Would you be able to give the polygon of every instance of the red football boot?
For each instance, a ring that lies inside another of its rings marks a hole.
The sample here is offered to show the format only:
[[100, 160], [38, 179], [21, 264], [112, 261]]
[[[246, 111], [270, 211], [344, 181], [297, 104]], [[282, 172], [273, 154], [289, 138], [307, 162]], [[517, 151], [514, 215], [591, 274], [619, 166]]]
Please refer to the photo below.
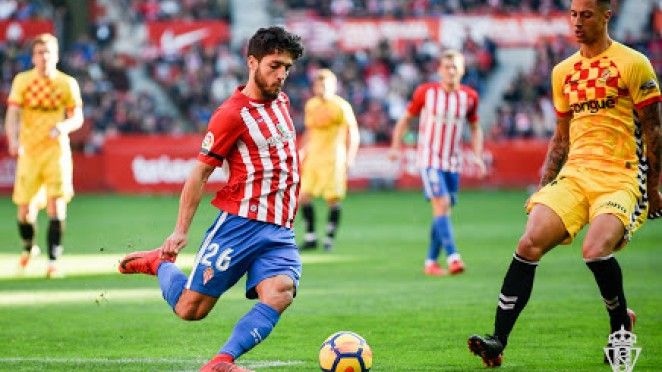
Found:
[[455, 275], [463, 273], [465, 271], [465, 267], [463, 261], [460, 259], [456, 259], [449, 263], [449, 271], [451, 275]]
[[432, 262], [430, 263], [426, 263], [424, 269], [424, 273], [429, 276], [443, 276], [447, 275], [447, 273], [445, 269], [440, 266], [437, 262]]
[[212, 359], [208, 363], [201, 367], [200, 372], [253, 372], [252, 370], [246, 369], [241, 367], [234, 364], [232, 357], [226, 354], [219, 354]]
[[129, 254], [120, 261], [118, 269], [121, 274], [130, 274], [141, 273], [151, 275], [156, 275], [159, 266], [163, 261], [171, 262], [175, 262], [176, 256], [162, 256], [162, 250], [158, 248], [153, 250], [136, 252]]

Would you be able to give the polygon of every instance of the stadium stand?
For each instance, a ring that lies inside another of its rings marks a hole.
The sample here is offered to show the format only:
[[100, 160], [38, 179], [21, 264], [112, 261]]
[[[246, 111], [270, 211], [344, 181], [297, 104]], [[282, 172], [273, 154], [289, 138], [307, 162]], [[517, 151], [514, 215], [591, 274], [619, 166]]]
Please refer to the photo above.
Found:
[[[78, 78], [84, 96], [86, 122], [85, 129], [73, 135], [74, 149], [98, 152], [106, 137], [126, 133], [175, 133], [203, 131], [212, 112], [245, 78], [240, 48], [233, 48], [229, 37], [211, 45], [199, 42], [175, 52], [162, 51], [150, 45], [144, 30], [150, 23], [176, 20], [225, 22], [232, 29], [229, 1], [201, 0], [124, 0], [113, 2], [98, 0], [95, 5], [100, 16], [94, 16], [89, 34], [82, 34], [62, 46], [60, 68]], [[287, 91], [291, 98], [295, 125], [302, 130], [302, 106], [310, 94], [310, 77], [319, 68], [331, 68], [339, 76], [339, 93], [353, 104], [360, 124], [363, 144], [387, 144], [394, 121], [402, 114], [413, 88], [422, 81], [434, 79], [437, 57], [441, 49], [439, 43], [428, 38], [397, 43], [381, 40], [371, 48], [318, 52], [311, 48], [289, 78]], [[445, 1], [431, 0], [393, 1], [355, 0], [279, 0], [270, 2], [269, 11], [274, 20], [286, 23], [294, 17], [332, 21], [349, 18], [402, 20], [453, 15], [528, 14], [533, 10], [541, 14], [549, 14], [567, 9], [567, 0], [479, 0]], [[549, 74], [552, 66], [574, 49], [562, 35], [539, 40], [533, 47], [535, 59], [532, 70], [519, 72], [494, 105], [492, 119], [482, 123], [491, 139], [524, 138], [545, 138], [551, 134], [555, 122], [549, 92]], [[489, 37], [475, 37], [470, 32], [459, 45], [468, 60], [465, 83], [485, 94], [496, 87], [488, 82], [498, 66], [497, 52], [501, 48]], [[0, 20], [55, 20], [56, 28], [61, 27], [57, 15], [62, 11], [44, 0], [24, 1], [2, 0], [0, 4]], [[15, 73], [30, 66], [30, 58], [23, 43], [9, 39], [0, 45], [0, 63], [2, 75], [0, 98], [5, 98]], [[658, 73], [662, 70], [662, 40], [655, 19], [660, 10], [652, 13], [646, 27], [649, 31], [636, 38], [629, 36], [625, 41], [650, 56]], [[139, 52], [132, 54], [118, 48], [115, 35], [122, 27], [144, 31], [136, 33]], [[138, 89], [132, 71], [138, 71], [155, 89]], [[115, 7], [122, 13], [113, 19], [103, 15], [111, 12], [104, 8]], [[4, 106], [0, 113], [0, 121], [4, 116]]]

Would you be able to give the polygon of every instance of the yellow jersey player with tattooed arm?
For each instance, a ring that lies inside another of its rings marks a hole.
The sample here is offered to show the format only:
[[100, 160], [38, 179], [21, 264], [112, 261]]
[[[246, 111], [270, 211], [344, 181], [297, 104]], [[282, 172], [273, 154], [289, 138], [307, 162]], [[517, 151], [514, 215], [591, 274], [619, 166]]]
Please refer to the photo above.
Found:
[[68, 134], [82, 126], [83, 122], [82, 101], [78, 84], [74, 78], [59, 71], [56, 67], [58, 60], [58, 41], [52, 34], [40, 34], [32, 42], [32, 61], [35, 68], [17, 74], [13, 81], [7, 103], [7, 110], [5, 123], [10, 155], [17, 156], [17, 164], [15, 181], [12, 199], [17, 206], [18, 227], [25, 249], [21, 256], [19, 263], [21, 269], [27, 267], [34, 238], [34, 226], [44, 191], [49, 222], [47, 240], [49, 263], [47, 270], [47, 277], [61, 276], [55, 264], [62, 251], [61, 243], [67, 206], [73, 195], [72, 172], [72, 160]]
[[468, 340], [470, 351], [481, 357], [485, 365], [493, 368], [502, 364], [502, 354], [517, 318], [528, 302], [532, 289], [536, 267], [543, 256], [559, 244], [569, 244], [581, 229], [588, 224], [588, 230], [582, 244], [582, 257], [593, 274], [609, 315], [612, 333], [623, 328], [632, 330], [635, 314], [626, 306], [621, 269], [613, 254], [627, 244], [634, 233], [645, 221], [662, 215], [659, 189], [661, 144], [662, 140], [660, 87], [651, 64], [644, 55], [611, 39], [608, 33], [608, 22], [612, 15], [610, 0], [571, 0], [570, 18], [580, 50], [554, 67], [552, 74], [553, 99], [558, 115], [556, 131], [550, 143], [541, 181], [541, 189], [533, 195], [527, 203], [528, 221], [502, 285], [496, 312], [494, 334], [485, 336], [473, 335]]

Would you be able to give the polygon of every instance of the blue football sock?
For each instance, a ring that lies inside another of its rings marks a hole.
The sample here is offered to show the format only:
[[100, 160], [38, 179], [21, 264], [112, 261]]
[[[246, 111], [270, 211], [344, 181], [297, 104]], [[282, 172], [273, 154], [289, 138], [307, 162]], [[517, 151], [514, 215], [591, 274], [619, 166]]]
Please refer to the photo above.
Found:
[[447, 256], [449, 256], [457, 252], [456, 249], [450, 217], [446, 215], [442, 215], [444, 216], [439, 216], [434, 219], [434, 223], [435, 229], [438, 235], [438, 239], [446, 252]]
[[171, 307], [174, 310], [180, 296], [184, 288], [187, 278], [175, 264], [170, 262], [162, 262], [157, 271], [157, 275], [160, 287], [161, 288], [163, 297]]
[[428, 261], [437, 261], [440, 253], [440, 242], [438, 237], [438, 233], [436, 231], [435, 221], [433, 221], [431, 227], [430, 239], [430, 243], [427, 258]]
[[231, 355], [236, 359], [254, 347], [268, 336], [280, 318], [280, 314], [272, 307], [263, 303], [258, 303], [237, 322], [229, 339], [221, 349], [219, 353], [223, 353]]

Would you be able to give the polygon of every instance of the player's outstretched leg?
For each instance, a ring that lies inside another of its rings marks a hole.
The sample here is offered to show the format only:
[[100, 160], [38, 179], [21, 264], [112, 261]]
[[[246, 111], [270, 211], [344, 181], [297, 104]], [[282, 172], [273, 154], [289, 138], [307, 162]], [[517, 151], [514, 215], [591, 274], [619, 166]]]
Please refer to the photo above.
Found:
[[486, 367], [499, 367], [502, 363], [504, 346], [499, 339], [495, 336], [488, 335], [484, 336], [477, 335], [473, 335], [467, 341], [470, 351], [474, 354], [481, 357], [483, 362]]
[[130, 253], [121, 260], [118, 267], [119, 272], [123, 274], [132, 274], [141, 273], [151, 275], [156, 275], [160, 264], [165, 261], [170, 262], [175, 262], [175, 256], [168, 256], [162, 257], [162, 252], [160, 248], [149, 251], [142, 251]]
[[469, 338], [468, 343], [471, 352], [481, 357], [485, 365], [489, 367], [495, 367], [500, 366], [502, 359], [502, 352], [508, 342], [508, 338], [520, 313], [525, 307], [530, 297], [538, 261], [529, 261], [515, 253], [503, 282], [496, 311], [494, 335], [482, 336], [475, 335]]

